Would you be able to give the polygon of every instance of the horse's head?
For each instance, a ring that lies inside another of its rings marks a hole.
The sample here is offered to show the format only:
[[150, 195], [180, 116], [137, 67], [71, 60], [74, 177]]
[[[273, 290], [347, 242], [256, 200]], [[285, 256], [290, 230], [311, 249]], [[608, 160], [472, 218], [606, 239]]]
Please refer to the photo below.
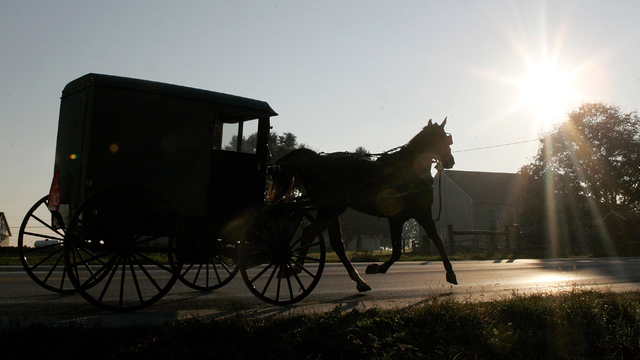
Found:
[[444, 131], [444, 127], [447, 121], [446, 117], [440, 125], [429, 120], [428, 125], [424, 127], [422, 131], [415, 136], [407, 145], [417, 151], [425, 152], [430, 154], [434, 160], [438, 161], [442, 164], [444, 168], [452, 168], [455, 162], [451, 152], [450, 146], [453, 144], [452, 136]]

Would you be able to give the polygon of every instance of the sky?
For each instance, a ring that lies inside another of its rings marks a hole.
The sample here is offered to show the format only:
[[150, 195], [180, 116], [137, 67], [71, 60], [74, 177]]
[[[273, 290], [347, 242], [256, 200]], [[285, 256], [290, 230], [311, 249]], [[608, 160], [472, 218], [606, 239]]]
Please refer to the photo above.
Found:
[[602, 102], [619, 106], [625, 113], [640, 109], [640, 1], [489, 0], [445, 1], [299, 1], [57, 1], [1, 0], [0, 9], [0, 212], [4, 211], [13, 233], [12, 244], [16, 245], [21, 219], [37, 200], [48, 193], [52, 178], [61, 90], [69, 82], [90, 72], [146, 79], [227, 93], [266, 101], [280, 115], [272, 119], [273, 131], [294, 133], [299, 141], [321, 152], [350, 151], [361, 146], [376, 154], [403, 144], [424, 127], [430, 118], [439, 123], [447, 116], [446, 130], [453, 135], [456, 170], [512, 172], [533, 161], [539, 145], [538, 138], [583, 103]]

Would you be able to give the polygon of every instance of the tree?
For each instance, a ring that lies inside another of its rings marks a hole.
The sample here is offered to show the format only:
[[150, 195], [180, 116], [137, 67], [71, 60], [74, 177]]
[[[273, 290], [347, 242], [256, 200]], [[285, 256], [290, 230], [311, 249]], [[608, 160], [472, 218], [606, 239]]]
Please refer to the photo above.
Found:
[[527, 204], [524, 216], [531, 223], [546, 224], [546, 235], [556, 242], [560, 239], [570, 239], [570, 247], [584, 232], [597, 234], [596, 223], [610, 210], [616, 209], [640, 211], [640, 118], [636, 112], [624, 113], [617, 106], [600, 103], [587, 103], [568, 114], [567, 119], [541, 138], [541, 144], [533, 163], [523, 166], [519, 172], [530, 176]]
[[280, 135], [274, 132], [270, 132], [270, 136], [268, 142], [268, 146], [270, 150], [272, 156], [272, 160], [277, 160], [291, 151], [300, 148], [308, 148], [307, 144], [302, 144], [298, 143], [296, 135], [286, 132]]
[[[268, 146], [271, 156], [272, 161], [276, 160], [293, 150], [300, 148], [304, 148], [308, 147], [307, 145], [298, 143], [296, 135], [286, 132], [279, 136], [276, 132], [271, 131], [269, 135]], [[257, 142], [257, 133], [253, 133], [247, 137], [243, 137], [242, 148], [241, 152], [254, 152]], [[234, 150], [237, 142], [237, 135], [233, 135], [228, 145], [225, 146], [224, 150]]]

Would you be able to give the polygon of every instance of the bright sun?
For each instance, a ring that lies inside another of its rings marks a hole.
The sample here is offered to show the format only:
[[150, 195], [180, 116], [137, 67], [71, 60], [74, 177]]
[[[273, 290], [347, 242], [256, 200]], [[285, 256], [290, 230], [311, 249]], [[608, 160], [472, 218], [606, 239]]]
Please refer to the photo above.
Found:
[[570, 76], [568, 72], [564, 72], [552, 63], [529, 64], [528, 74], [518, 82], [521, 93], [521, 105], [534, 111], [536, 118], [546, 126], [550, 126], [563, 116], [572, 94]]

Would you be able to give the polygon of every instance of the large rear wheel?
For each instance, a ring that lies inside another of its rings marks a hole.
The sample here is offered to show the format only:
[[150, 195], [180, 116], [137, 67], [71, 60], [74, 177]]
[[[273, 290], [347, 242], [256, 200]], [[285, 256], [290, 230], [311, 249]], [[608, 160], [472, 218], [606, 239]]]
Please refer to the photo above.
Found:
[[168, 292], [177, 280], [181, 262], [176, 261], [174, 239], [182, 235], [180, 225], [167, 202], [154, 192], [140, 186], [112, 186], [100, 190], [88, 197], [78, 208], [70, 220], [64, 244], [65, 261], [69, 277], [77, 290], [88, 301], [102, 308], [114, 311], [130, 311], [142, 309], [156, 302]]

